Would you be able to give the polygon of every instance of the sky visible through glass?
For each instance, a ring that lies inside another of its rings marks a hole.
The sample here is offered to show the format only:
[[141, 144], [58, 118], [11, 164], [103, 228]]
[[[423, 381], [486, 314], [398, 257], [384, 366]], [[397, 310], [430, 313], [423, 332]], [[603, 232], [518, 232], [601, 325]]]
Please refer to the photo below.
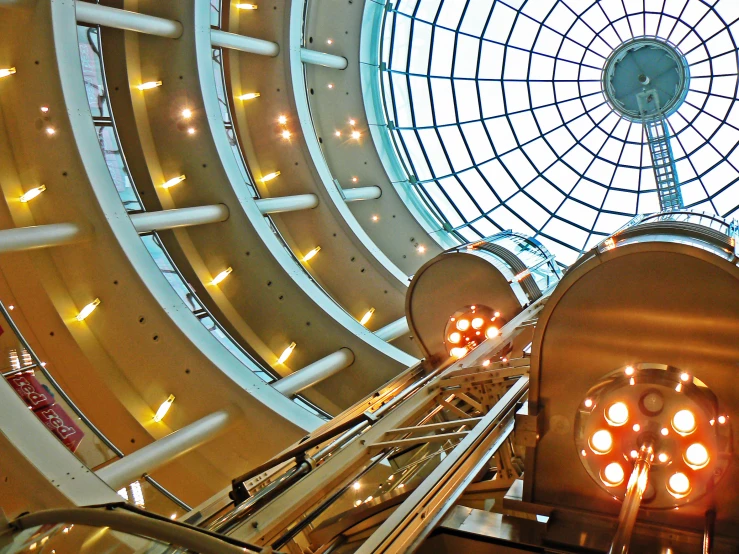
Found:
[[739, 109], [737, 105], [739, 25], [739, 0], [563, 0], [399, 0], [386, 15], [382, 45], [382, 80], [387, 116], [399, 157], [424, 203], [463, 241], [473, 241], [508, 228], [538, 237], [564, 264], [573, 263], [581, 250], [590, 248], [636, 215], [660, 210], [649, 150], [641, 123], [628, 121], [612, 111], [602, 91], [601, 76], [605, 61], [615, 48], [633, 37], [657, 36], [676, 46], [689, 65], [691, 77], [686, 101], [667, 119], [685, 207], [729, 218], [739, 217]]

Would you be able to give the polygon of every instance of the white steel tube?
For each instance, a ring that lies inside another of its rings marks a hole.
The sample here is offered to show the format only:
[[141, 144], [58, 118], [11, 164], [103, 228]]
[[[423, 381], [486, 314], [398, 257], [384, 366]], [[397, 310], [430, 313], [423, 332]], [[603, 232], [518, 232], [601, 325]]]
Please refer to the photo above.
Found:
[[301, 61], [308, 64], [317, 65], [333, 69], [337, 69], [341, 70], [346, 69], [348, 63], [347, 59], [341, 56], [310, 50], [305, 48], [301, 48]]
[[130, 216], [132, 222], [138, 233], [144, 233], [182, 227], [213, 223], [225, 221], [229, 216], [229, 208], [223, 204], [212, 205], [186, 208], [182, 208], [134, 214]]
[[49, 247], [67, 244], [80, 240], [85, 234], [79, 225], [72, 223], [51, 224], [0, 230], [0, 252], [10, 252]]
[[117, 490], [140, 478], [143, 474], [148, 473], [212, 439], [219, 433], [224, 430], [234, 417], [228, 410], [222, 410], [208, 415], [154, 442], [98, 470], [96, 474], [112, 488]]
[[75, 4], [77, 21], [81, 22], [126, 30], [134, 31], [146, 34], [178, 39], [184, 31], [181, 22], [121, 9], [113, 8], [77, 0]]
[[348, 188], [342, 189], [344, 198], [346, 202], [376, 199], [380, 198], [382, 194], [382, 189], [377, 186], [371, 186], [367, 187]]
[[211, 44], [214, 46], [232, 49], [255, 54], [273, 57], [277, 56], [280, 50], [279, 45], [273, 42], [218, 30], [211, 30]]
[[261, 213], [265, 215], [275, 213], [295, 211], [314, 208], [318, 206], [318, 197], [314, 194], [303, 194], [290, 196], [257, 199], [256, 203]]
[[353, 363], [355, 358], [353, 352], [347, 348], [343, 348], [279, 380], [273, 385], [275, 389], [287, 396], [291, 396], [335, 374], [349, 366]]
[[410, 332], [408, 322], [406, 317], [401, 318], [388, 324], [375, 332], [375, 335], [388, 342], [392, 341]]

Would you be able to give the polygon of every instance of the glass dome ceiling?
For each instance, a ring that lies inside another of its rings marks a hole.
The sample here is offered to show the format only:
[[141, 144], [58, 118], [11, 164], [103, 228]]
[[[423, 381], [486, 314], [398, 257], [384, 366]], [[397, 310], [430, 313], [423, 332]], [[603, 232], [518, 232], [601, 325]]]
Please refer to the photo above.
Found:
[[642, 121], [624, 118], [612, 108], [603, 92], [602, 78], [607, 59], [617, 48], [633, 38], [654, 37], [672, 46], [683, 58], [690, 74], [685, 100], [666, 118], [684, 207], [724, 217], [739, 217], [739, 109], [737, 105], [739, 22], [738, 0], [562, 0], [398, 0], [386, 14], [382, 44], [382, 84], [388, 127], [410, 182], [431, 213], [461, 241], [473, 241], [508, 228], [538, 237], [564, 264], [572, 263], [580, 251], [591, 247], [639, 213], [656, 212], [660, 207], [650, 151]]

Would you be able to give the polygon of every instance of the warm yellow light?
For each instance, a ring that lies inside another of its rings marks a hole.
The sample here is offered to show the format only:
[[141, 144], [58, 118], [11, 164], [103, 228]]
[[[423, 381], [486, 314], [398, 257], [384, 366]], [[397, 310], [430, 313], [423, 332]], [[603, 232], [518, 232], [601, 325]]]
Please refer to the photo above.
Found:
[[690, 380], [690, 375], [687, 373], [682, 373], [680, 376], [681, 381], [686, 382]]
[[211, 281], [211, 285], [217, 285], [227, 278], [231, 273], [233, 271], [232, 268], [233, 267], [229, 267], [222, 271]]
[[359, 140], [361, 136], [361, 132], [355, 130], [351, 132], [351, 137], [356, 140]]
[[283, 130], [282, 133], [282, 138], [287, 140], [291, 138], [291, 132], [287, 130]]
[[622, 483], [624, 479], [625, 474], [623, 469], [621, 465], [615, 462], [613, 462], [606, 466], [603, 472], [603, 479], [604, 483], [608, 486], [616, 486]]
[[331, 39], [327, 39], [327, 44], [331, 45], [333, 44], [333, 40]]
[[696, 422], [694, 414], [688, 409], [678, 411], [673, 417], [672, 422], [673, 429], [683, 435], [687, 435], [696, 430]]
[[607, 408], [606, 418], [609, 423], [614, 426], [619, 426], [623, 425], [628, 421], [629, 413], [627, 406], [622, 402], [616, 402]]
[[175, 399], [174, 395], [170, 394], [166, 400], [161, 404], [156, 413], [153, 419], [156, 422], [161, 422], [164, 417], [167, 413], [172, 405]]
[[417, 247], [417, 252], [421, 254], [425, 253], [426, 249], [425, 246], [421, 245]]
[[455, 344], [459, 343], [461, 339], [461, 334], [457, 332], [454, 332], [449, 335], [448, 340], [450, 343]]
[[356, 125], [356, 121], [354, 119], [350, 119], [348, 123], [352, 126]]
[[44, 131], [48, 134], [46, 135], [52, 136], [56, 133], [56, 129], [52, 127], [48, 127], [44, 129], [46, 130]]
[[684, 455], [684, 459], [688, 465], [695, 469], [698, 469], [706, 466], [710, 459], [707, 449], [701, 443], [694, 443], [688, 447]]
[[41, 194], [41, 192], [45, 191], [46, 189], [45, 185], [41, 185], [32, 189], [20, 196], [20, 201], [25, 203], [36, 197]]
[[611, 433], [606, 430], [599, 430], [592, 435], [589, 442], [592, 450], [598, 454], [605, 454], [609, 452], [613, 445], [613, 439]]
[[188, 119], [192, 117], [193, 113], [190, 109], [187, 108], [182, 110], [181, 115], [183, 118]]
[[491, 326], [486, 331], [486, 337], [490, 339], [497, 337], [499, 334], [499, 330], [497, 327]]
[[372, 221], [375, 222], [379, 221], [379, 216], [377, 215], [373, 215], [372, 217]]
[[356, 183], [359, 180], [358, 177], [354, 176], [353, 178], [352, 176], [352, 182]]
[[195, 128], [190, 127], [190, 128], [187, 129], [187, 133], [191, 135], [195, 134], [196, 131]]
[[686, 475], [678, 472], [671, 476], [668, 481], [668, 490], [673, 496], [682, 497], [686, 495], [690, 490], [690, 481]]
[[635, 432], [639, 432], [640, 430], [640, 425], [637, 423], [632, 426], [633, 431]]
[[278, 118], [278, 123], [283, 125], [287, 123], [287, 117], [284, 115], [280, 115]]
[[14, 67], [10, 67], [12, 68], [6, 68], [0, 69], [0, 78], [9, 76], [16, 73], [16, 68]]
[[361, 486], [359, 482], [355, 482], [352, 486], [355, 491], [359, 490]]
[[474, 329], [480, 329], [484, 324], [484, 319], [482, 318], [477, 317], [472, 319], [471, 324]]
[[308, 261], [317, 255], [317, 253], [321, 250], [321, 246], [316, 246], [303, 257], [303, 261], [306, 262]]
[[285, 362], [289, 357], [292, 353], [296, 346], [296, 342], [293, 342], [283, 351], [278, 360], [278, 363], [281, 364]]
[[593, 403], [592, 399], [588, 398], [584, 400], [584, 403], [585, 407], [589, 408], [592, 407]]
[[163, 183], [162, 187], [165, 188], [169, 188], [174, 186], [178, 184], [186, 179], [186, 175], [181, 175], [179, 176], [171, 179]]
[[664, 463], [666, 463], [667, 462], [669, 458], [667, 454], [663, 452], [658, 455], [658, 458], [659, 462]]
[[333, 89], [334, 85], [331, 83], [330, 83], [326, 86], [330, 89]]
[[354, 502], [354, 506], [357, 507], [361, 505], [363, 500], [359, 499]]
[[261, 96], [260, 93], [252, 92], [254, 93], [247, 93], [236, 97], [240, 100], [244, 101], [251, 100], [257, 98]]
[[369, 321], [375, 311], [375, 308], [370, 308], [363, 316], [360, 321], [361, 324], [364, 325]]
[[627, 376], [631, 376], [634, 374], [635, 370], [632, 366], [627, 366], [624, 371]]
[[279, 176], [281, 173], [280, 171], [276, 171], [271, 173], [270, 173], [262, 177], [261, 181], [264, 183], [272, 180]]
[[136, 88], [141, 91], [152, 89], [157, 87], [162, 86], [162, 81], [149, 81], [151, 82], [146, 82], [139, 85], [138, 84]]
[[718, 417], [718, 423], [721, 424], [725, 424], [727, 420], [727, 418], [723, 415], [722, 415]]
[[465, 319], [460, 319], [456, 324], [457, 329], [464, 332], [465, 331], [470, 328], [470, 321]]
[[256, 10], [258, 9], [258, 5], [249, 3], [239, 3], [235, 5], [238, 9], [247, 10]]
[[97, 298], [83, 308], [76, 317], [77, 321], [82, 321], [92, 313], [101, 302], [99, 298]]
[[337, 131], [334, 132], [334, 133], [336, 137], [340, 137], [341, 136], [341, 132], [337, 130]]
[[41, 106], [40, 110], [41, 110], [42, 113], [48, 113], [49, 111], [49, 107], [47, 106]]
[[454, 357], [458, 359], [464, 357], [467, 353], [467, 349], [462, 347], [452, 348], [450, 354]]

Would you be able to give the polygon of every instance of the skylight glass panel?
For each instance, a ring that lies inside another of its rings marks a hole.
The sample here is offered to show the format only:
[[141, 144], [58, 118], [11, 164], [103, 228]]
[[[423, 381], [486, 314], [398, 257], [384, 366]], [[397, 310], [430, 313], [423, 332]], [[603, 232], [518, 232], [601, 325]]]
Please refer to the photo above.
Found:
[[387, 60], [382, 82], [391, 137], [420, 198], [461, 243], [501, 229], [520, 230], [539, 238], [564, 263], [572, 263], [582, 249], [601, 241], [637, 214], [660, 210], [650, 151], [641, 122], [627, 120], [607, 102], [601, 79], [608, 56], [623, 43], [646, 34], [655, 35], [682, 54], [691, 72], [686, 100], [668, 118], [673, 153], [685, 207], [727, 217], [739, 210], [739, 124], [737, 47], [739, 43], [739, 3], [735, 0], [560, 0], [400, 0], [388, 9], [380, 59]]

